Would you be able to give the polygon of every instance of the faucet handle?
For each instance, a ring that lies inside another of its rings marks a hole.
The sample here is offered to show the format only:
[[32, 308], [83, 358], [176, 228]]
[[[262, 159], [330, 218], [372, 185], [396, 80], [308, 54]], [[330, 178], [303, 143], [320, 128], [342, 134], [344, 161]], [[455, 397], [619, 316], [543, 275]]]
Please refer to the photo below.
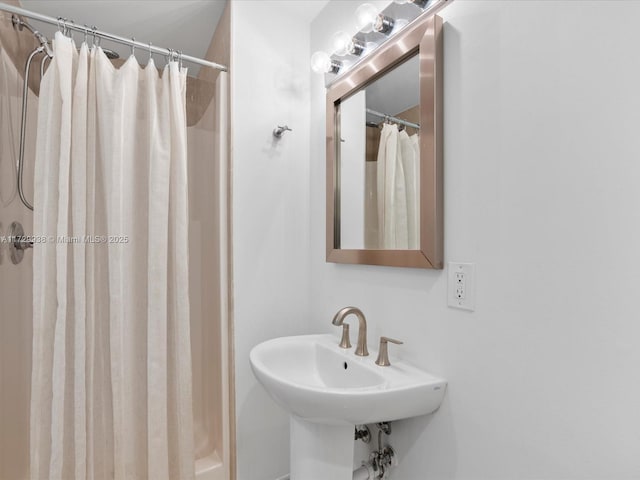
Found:
[[349, 331], [349, 324], [344, 323], [342, 326], [343, 326], [342, 337], [339, 346], [341, 348], [347, 349], [351, 347]]
[[389, 366], [390, 364], [388, 354], [388, 342], [396, 344], [403, 344], [403, 342], [398, 340], [387, 337], [382, 336], [380, 339], [380, 343], [378, 356], [375, 363], [380, 366]]

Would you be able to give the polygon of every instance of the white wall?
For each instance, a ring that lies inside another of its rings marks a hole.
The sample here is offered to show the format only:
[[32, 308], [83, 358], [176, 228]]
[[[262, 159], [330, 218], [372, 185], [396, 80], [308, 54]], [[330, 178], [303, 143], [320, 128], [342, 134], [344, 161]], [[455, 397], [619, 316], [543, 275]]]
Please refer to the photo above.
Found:
[[[252, 346], [268, 338], [305, 333], [310, 330], [309, 305], [310, 266], [309, 251], [309, 124], [310, 120], [309, 79], [309, 21], [324, 2], [310, 2], [304, 9], [296, 2], [231, 0], [232, 47], [231, 78], [233, 193], [233, 263], [234, 275], [237, 447], [238, 480], [272, 480], [288, 472], [288, 417], [267, 395], [251, 374], [248, 356]], [[286, 123], [294, 130], [278, 141], [273, 138], [272, 129]]]
[[[362, 308], [368, 319], [371, 346], [383, 334], [406, 341], [392, 352], [450, 380], [443, 407], [432, 416], [398, 422], [390, 440], [401, 460], [391, 478], [400, 480], [451, 479], [640, 479], [640, 323], [637, 308], [640, 256], [640, 28], [640, 2], [494, 2], [457, 0], [442, 13], [445, 20], [445, 259], [477, 264], [477, 310], [472, 313], [446, 307], [446, 271], [325, 264], [324, 89], [320, 75], [311, 80], [311, 329], [333, 331], [329, 321], [340, 307], [353, 304]], [[310, 52], [326, 47], [330, 34], [344, 27], [359, 2], [332, 1], [312, 23]]]

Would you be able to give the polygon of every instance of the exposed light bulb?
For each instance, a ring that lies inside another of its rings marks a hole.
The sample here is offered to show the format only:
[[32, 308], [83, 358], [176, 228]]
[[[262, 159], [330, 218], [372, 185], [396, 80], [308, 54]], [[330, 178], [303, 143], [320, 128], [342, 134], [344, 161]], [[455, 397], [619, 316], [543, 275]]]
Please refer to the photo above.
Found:
[[314, 72], [319, 74], [326, 73], [338, 73], [342, 65], [342, 63], [335, 60], [332, 60], [328, 54], [322, 51], [317, 51], [312, 55], [311, 60], [311, 67]]
[[365, 44], [354, 37], [349, 36], [347, 33], [340, 31], [334, 34], [332, 38], [332, 42], [334, 49], [334, 54], [340, 56], [351, 55], [360, 56], [363, 52], [365, 48]]
[[339, 31], [334, 34], [332, 38], [332, 42], [335, 54], [343, 56], [351, 52], [349, 52], [352, 41], [351, 36], [345, 32]]
[[325, 73], [329, 71], [331, 66], [331, 60], [328, 54], [322, 51], [317, 51], [312, 55], [311, 60], [311, 66], [312, 70], [316, 73]]
[[356, 25], [359, 30], [367, 33], [373, 31], [373, 25], [377, 18], [379, 14], [378, 9], [374, 5], [367, 3], [361, 5], [357, 8], [355, 13], [356, 17]]

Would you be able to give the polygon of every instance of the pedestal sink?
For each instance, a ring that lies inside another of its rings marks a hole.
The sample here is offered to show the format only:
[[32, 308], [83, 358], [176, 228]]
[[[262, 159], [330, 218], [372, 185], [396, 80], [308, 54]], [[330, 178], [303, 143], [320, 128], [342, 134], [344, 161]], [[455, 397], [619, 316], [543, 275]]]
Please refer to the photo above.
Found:
[[373, 351], [366, 357], [355, 356], [352, 349], [339, 348], [337, 339], [331, 335], [305, 335], [272, 339], [255, 346], [250, 353], [250, 361], [255, 376], [277, 403], [289, 412], [291, 428], [291, 480], [351, 480], [354, 442], [354, 425], [396, 420], [428, 414], [436, 410], [442, 401], [446, 386], [446, 381], [401, 361], [392, 359], [390, 367], [380, 367], [374, 363], [377, 352]]

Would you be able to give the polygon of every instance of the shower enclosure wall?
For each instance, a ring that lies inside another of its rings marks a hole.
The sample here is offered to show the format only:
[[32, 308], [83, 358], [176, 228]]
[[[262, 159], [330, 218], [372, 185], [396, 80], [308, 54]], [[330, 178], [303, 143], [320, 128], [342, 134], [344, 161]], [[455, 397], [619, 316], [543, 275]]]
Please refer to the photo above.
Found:
[[[32, 313], [32, 252], [27, 251], [22, 262], [18, 265], [12, 264], [6, 238], [11, 222], [18, 221], [26, 228], [29, 234], [33, 219], [32, 212], [21, 204], [16, 192], [16, 159], [18, 154], [22, 95], [22, 76], [9, 57], [8, 52], [11, 46], [4, 41], [0, 46], [0, 272], [0, 480], [22, 480], [28, 478], [29, 450], [29, 408], [30, 396]], [[29, 91], [28, 108], [32, 114], [28, 119], [28, 133], [35, 134], [37, 99], [33, 92]], [[0, 39], [14, 38], [10, 15], [0, 13]], [[33, 141], [27, 141], [26, 146], [27, 170], [24, 175], [28, 178], [33, 178], [33, 162], [35, 146]], [[26, 193], [29, 198], [34, 198], [30, 183]]]
[[[189, 252], [194, 424], [196, 456], [194, 460], [197, 480], [221, 480], [230, 478], [231, 461], [230, 428], [227, 274], [227, 99], [228, 91], [227, 73], [202, 73], [198, 78], [189, 78], [187, 88], [189, 195]], [[33, 251], [26, 251], [22, 262], [16, 265], [12, 263], [7, 242], [0, 243], [0, 480], [25, 480], [29, 478], [29, 422], [32, 340], [32, 277], [39, 274], [32, 270]], [[6, 235], [11, 222], [18, 221], [23, 225], [27, 236], [32, 233], [33, 213], [22, 205], [15, 191], [16, 172], [22, 96], [22, 68], [32, 42], [27, 31], [17, 33], [12, 29], [10, 15], [0, 11], [0, 239]], [[25, 192], [27, 199], [33, 200], [33, 170], [35, 147], [38, 87], [29, 91], [27, 135], [25, 161]], [[14, 54], [18, 50], [24, 54], [18, 57]], [[225, 30], [225, 17], [220, 23]]]

